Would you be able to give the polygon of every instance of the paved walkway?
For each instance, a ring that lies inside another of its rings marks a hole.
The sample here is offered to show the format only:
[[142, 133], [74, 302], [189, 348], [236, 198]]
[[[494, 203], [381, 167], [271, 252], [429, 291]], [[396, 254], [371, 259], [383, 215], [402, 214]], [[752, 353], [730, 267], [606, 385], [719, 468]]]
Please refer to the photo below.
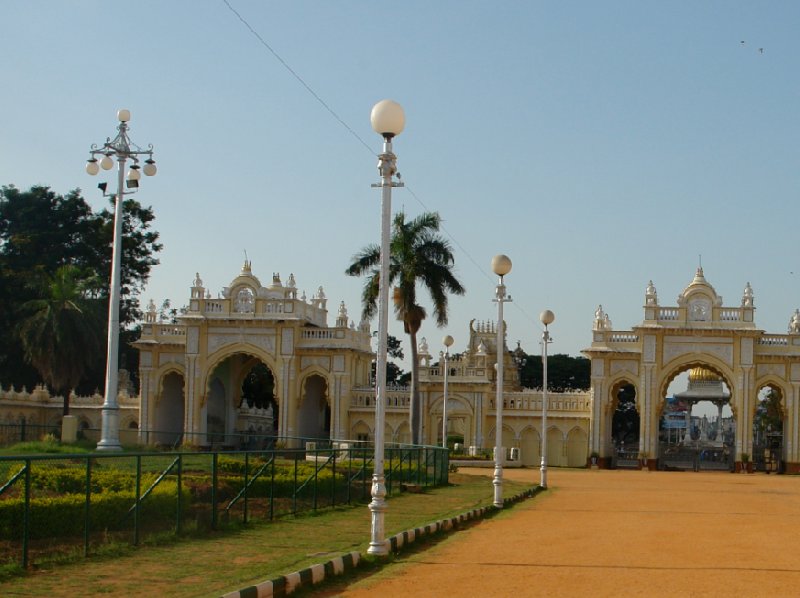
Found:
[[[550, 469], [550, 490], [474, 527], [453, 534], [448, 539], [428, 549], [408, 556], [372, 577], [326, 595], [356, 597], [393, 596], [512, 597], [537, 596], [748, 596], [800, 596], [800, 477], [752, 474], [566, 470]], [[538, 480], [538, 472], [506, 470], [505, 475]]]

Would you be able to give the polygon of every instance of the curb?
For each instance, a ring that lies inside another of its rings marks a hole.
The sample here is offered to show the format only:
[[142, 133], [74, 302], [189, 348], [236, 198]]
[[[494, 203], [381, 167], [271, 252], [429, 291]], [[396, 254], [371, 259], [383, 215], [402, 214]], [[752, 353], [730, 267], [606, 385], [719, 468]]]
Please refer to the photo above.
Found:
[[[286, 596], [303, 587], [308, 587], [357, 568], [362, 558], [361, 552], [354, 551], [334, 558], [322, 564], [315, 564], [301, 570], [234, 591], [224, 594], [221, 598], [278, 598]], [[423, 536], [452, 530], [465, 522], [482, 518], [500, 510], [493, 505], [468, 511], [453, 517], [441, 520], [419, 527], [401, 532], [387, 539], [391, 552], [396, 553], [404, 546], [412, 543]], [[543, 490], [539, 485], [516, 495], [503, 500], [504, 508], [526, 499], [531, 498]]]

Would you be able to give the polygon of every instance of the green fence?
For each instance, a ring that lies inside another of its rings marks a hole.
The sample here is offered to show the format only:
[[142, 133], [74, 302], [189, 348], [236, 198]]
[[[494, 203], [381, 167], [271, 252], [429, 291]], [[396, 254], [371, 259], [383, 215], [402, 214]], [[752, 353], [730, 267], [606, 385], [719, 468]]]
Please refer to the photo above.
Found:
[[[20, 563], [23, 567], [81, 553], [85, 558], [111, 543], [139, 544], [154, 535], [196, 533], [224, 528], [233, 523], [261, 521], [347, 504], [370, 502], [374, 447], [363, 445], [355, 447], [308, 450], [292, 449], [216, 452], [109, 453], [0, 457], [0, 564]], [[436, 486], [448, 483], [448, 454], [439, 447], [392, 446], [386, 448], [384, 457], [387, 494], [399, 492], [402, 485]]]

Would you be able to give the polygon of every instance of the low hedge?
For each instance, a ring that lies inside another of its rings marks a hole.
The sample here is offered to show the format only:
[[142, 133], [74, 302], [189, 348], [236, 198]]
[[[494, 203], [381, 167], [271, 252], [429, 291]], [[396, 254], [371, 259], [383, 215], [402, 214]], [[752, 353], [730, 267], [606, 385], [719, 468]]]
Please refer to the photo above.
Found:
[[[84, 532], [85, 498], [78, 494], [30, 499], [30, 525], [29, 534], [32, 539], [80, 535]], [[133, 528], [133, 514], [128, 512], [135, 503], [134, 493], [129, 491], [111, 491], [91, 496], [90, 511], [90, 531], [113, 531]], [[176, 516], [177, 486], [174, 482], [164, 482], [154, 489], [140, 504], [140, 515], [148, 525], [174, 521]], [[0, 538], [22, 538], [25, 504], [21, 497], [0, 501]], [[182, 489], [183, 503], [188, 506], [190, 498], [188, 489]]]

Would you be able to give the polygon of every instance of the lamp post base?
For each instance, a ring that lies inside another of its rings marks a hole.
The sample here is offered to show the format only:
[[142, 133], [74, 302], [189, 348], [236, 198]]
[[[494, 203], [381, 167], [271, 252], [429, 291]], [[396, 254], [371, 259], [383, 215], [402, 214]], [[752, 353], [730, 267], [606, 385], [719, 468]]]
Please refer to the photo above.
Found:
[[386, 492], [384, 478], [383, 476], [373, 475], [372, 490], [372, 500], [369, 505], [371, 513], [371, 540], [368, 548], [367, 553], [372, 555], [383, 556], [388, 555], [389, 551], [389, 544], [385, 537], [385, 513], [387, 506], [385, 499]]
[[104, 407], [102, 411], [102, 418], [101, 439], [98, 443], [96, 449], [99, 451], [122, 451], [122, 447], [119, 440], [119, 410], [115, 407]]
[[496, 464], [494, 471], [493, 483], [494, 489], [494, 506], [498, 508], [503, 508], [502, 485], [503, 470], [502, 465]]

